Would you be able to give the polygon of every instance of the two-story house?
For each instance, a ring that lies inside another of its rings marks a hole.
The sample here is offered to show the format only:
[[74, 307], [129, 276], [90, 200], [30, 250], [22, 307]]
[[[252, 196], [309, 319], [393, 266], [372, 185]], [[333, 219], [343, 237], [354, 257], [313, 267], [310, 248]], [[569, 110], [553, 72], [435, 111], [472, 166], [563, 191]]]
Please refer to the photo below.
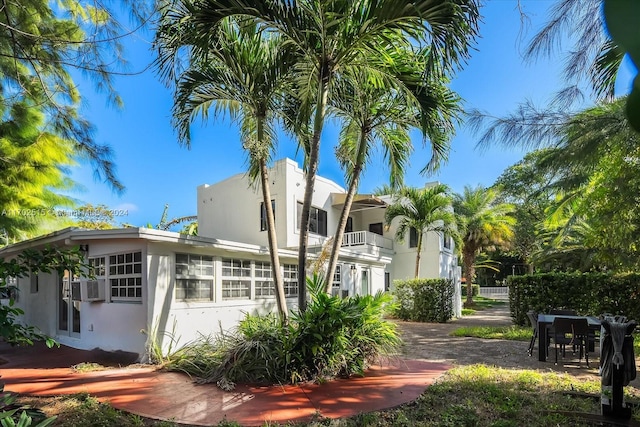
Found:
[[[11, 259], [27, 248], [36, 248], [48, 245], [81, 246], [98, 277], [91, 280], [66, 274], [36, 274], [17, 280], [17, 305], [25, 311], [24, 322], [37, 327], [63, 344], [82, 349], [99, 348], [135, 352], [143, 359], [152, 338], [166, 348], [173, 339], [179, 346], [200, 336], [230, 329], [248, 312], [266, 313], [275, 310], [274, 288], [268, 249], [262, 196], [259, 188], [249, 186], [246, 175], [240, 174], [215, 184], [199, 186], [197, 193], [199, 236], [187, 236], [176, 233], [142, 228], [103, 230], [66, 229], [3, 248], [0, 257]], [[389, 288], [393, 280], [412, 277], [415, 260], [415, 250], [411, 236], [402, 244], [393, 241], [394, 227], [384, 225], [384, 210], [391, 199], [386, 196], [358, 195], [353, 205], [339, 258], [339, 265], [333, 280], [335, 295], [371, 294]], [[270, 177], [281, 263], [288, 305], [295, 308], [298, 292], [297, 249], [299, 234], [299, 215], [305, 184], [303, 172], [293, 160], [283, 159], [274, 164]], [[335, 229], [345, 198], [345, 190], [332, 181], [317, 176], [312, 206], [309, 246], [309, 258], [312, 262], [322, 251]], [[451, 247], [437, 234], [427, 236], [423, 257], [422, 276], [451, 278], [459, 282], [459, 270]], [[460, 310], [458, 293], [457, 315]]]

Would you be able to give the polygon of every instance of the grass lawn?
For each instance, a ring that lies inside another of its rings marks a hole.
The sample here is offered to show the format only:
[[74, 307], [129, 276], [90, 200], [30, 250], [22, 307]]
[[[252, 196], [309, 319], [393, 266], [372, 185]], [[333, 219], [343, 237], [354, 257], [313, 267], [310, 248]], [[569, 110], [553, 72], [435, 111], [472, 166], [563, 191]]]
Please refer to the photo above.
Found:
[[[398, 427], [431, 426], [448, 427], [471, 426], [512, 427], [527, 426], [531, 427], [556, 426], [593, 426], [593, 422], [580, 418], [581, 413], [598, 414], [600, 410], [599, 398], [600, 388], [599, 380], [584, 380], [565, 374], [527, 370], [510, 370], [482, 365], [475, 365], [451, 369], [435, 384], [431, 386], [415, 401], [392, 410], [361, 414], [352, 418], [336, 420], [320, 419], [297, 425], [303, 427], [329, 426], [334, 427], [390, 426]], [[158, 422], [118, 411], [86, 395], [75, 395], [66, 397], [42, 398], [20, 398], [24, 402], [41, 408], [49, 415], [58, 415], [59, 420], [53, 425], [63, 427], [106, 426], [175, 427], [179, 425], [169, 422]], [[627, 387], [628, 401], [637, 401], [640, 397], [635, 389]], [[220, 426], [235, 427], [236, 423], [224, 423]], [[274, 427], [278, 425], [271, 423], [264, 426]], [[635, 418], [640, 419], [636, 413]]]
[[[464, 316], [473, 314], [477, 311], [486, 310], [484, 309], [495, 307], [493, 306], [504, 305], [508, 302], [488, 298], [480, 296], [473, 296], [474, 304], [472, 308], [462, 308], [462, 315]], [[466, 297], [463, 296], [463, 304], [465, 301]]]
[[513, 325], [515, 326], [489, 327], [482, 326], [464, 327], [458, 328], [451, 333], [452, 336], [461, 337], [474, 337], [488, 339], [498, 339], [524, 341], [528, 341], [531, 339], [532, 331], [530, 327], [522, 327]]

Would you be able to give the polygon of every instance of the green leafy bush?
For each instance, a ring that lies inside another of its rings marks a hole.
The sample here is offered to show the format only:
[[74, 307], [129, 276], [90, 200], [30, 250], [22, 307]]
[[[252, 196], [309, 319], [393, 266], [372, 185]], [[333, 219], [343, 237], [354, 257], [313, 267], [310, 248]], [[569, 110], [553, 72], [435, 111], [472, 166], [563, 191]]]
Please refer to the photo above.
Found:
[[[475, 297], [479, 295], [480, 287], [480, 286], [476, 284], [472, 284], [472, 296]], [[464, 297], [462, 298], [466, 297], [467, 293], [467, 289], [466, 284], [462, 284], [461, 287], [461, 295]]]
[[453, 317], [453, 308], [454, 286], [453, 281], [448, 279], [411, 279], [402, 281], [394, 281], [395, 288], [394, 293], [397, 303], [396, 316], [404, 320], [445, 323]]
[[547, 273], [541, 274], [518, 276], [512, 276], [506, 279], [510, 288], [509, 295], [511, 316], [517, 325], [526, 325], [528, 321], [526, 313], [529, 309], [538, 312], [548, 312], [551, 308], [564, 307], [574, 309], [580, 314], [598, 315], [604, 313], [618, 314], [634, 320], [640, 320], [640, 274], [634, 273], [619, 274], [599, 273]]
[[17, 397], [13, 394], [4, 392], [4, 384], [0, 384], [0, 424], [4, 427], [45, 427], [52, 424], [56, 420], [55, 416], [49, 418], [39, 409], [23, 405], [17, 402]]
[[221, 388], [230, 389], [238, 382], [269, 384], [317, 380], [361, 373], [380, 356], [395, 354], [401, 342], [395, 324], [384, 320], [385, 308], [393, 302], [388, 294], [379, 293], [374, 296], [359, 296], [344, 298], [329, 295], [320, 290], [325, 287], [317, 277], [307, 281], [311, 300], [305, 311], [292, 313], [290, 322], [284, 325], [276, 315], [247, 315], [233, 333], [203, 338], [182, 348], [169, 357], [166, 368], [185, 372], [206, 382], [216, 382]]

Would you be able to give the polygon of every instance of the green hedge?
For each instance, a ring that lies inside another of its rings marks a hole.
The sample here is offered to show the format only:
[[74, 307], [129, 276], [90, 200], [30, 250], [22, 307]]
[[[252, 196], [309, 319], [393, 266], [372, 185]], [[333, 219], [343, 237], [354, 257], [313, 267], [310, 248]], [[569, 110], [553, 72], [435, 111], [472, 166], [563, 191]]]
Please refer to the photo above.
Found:
[[625, 316], [631, 320], [640, 320], [640, 274], [635, 273], [619, 274], [597, 273], [546, 273], [541, 274], [518, 276], [511, 276], [506, 280], [510, 288], [509, 296], [511, 316], [516, 324], [525, 326], [528, 322], [526, 312], [532, 310], [539, 312], [548, 312], [551, 308], [564, 307], [574, 309], [580, 314], [597, 315], [608, 313]]
[[[478, 296], [479, 295], [480, 285], [476, 284], [472, 284], [472, 297]], [[467, 294], [467, 288], [466, 284], [462, 284], [461, 287], [461, 295], [463, 300], [466, 298]]]
[[426, 322], [438, 322], [443, 323], [449, 321], [453, 316], [453, 307], [454, 285], [452, 280], [446, 279], [411, 279], [402, 281], [398, 280], [394, 281], [395, 290], [393, 292], [397, 301], [396, 316], [404, 320], [408, 320]]

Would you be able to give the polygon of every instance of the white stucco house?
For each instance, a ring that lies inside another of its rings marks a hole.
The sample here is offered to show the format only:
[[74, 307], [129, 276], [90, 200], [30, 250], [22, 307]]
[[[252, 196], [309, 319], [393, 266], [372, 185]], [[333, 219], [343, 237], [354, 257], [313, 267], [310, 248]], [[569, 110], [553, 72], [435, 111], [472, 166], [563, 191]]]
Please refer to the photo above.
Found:
[[[197, 188], [197, 207], [199, 236], [186, 236], [178, 233], [142, 228], [103, 230], [66, 229], [0, 249], [0, 257], [7, 259], [17, 256], [23, 249], [43, 247], [47, 245], [80, 246], [97, 272], [94, 280], [55, 273], [34, 275], [17, 280], [18, 294], [16, 304], [25, 311], [24, 322], [37, 327], [63, 344], [82, 349], [97, 348], [135, 352], [144, 360], [151, 333], [156, 330], [158, 339], [165, 349], [173, 338], [180, 345], [204, 335], [231, 328], [248, 312], [268, 312], [276, 309], [261, 190], [249, 186], [246, 175], [240, 174], [212, 185], [203, 185]], [[339, 265], [333, 280], [335, 295], [371, 294], [390, 288], [393, 280], [412, 277], [415, 263], [414, 239], [410, 235], [403, 243], [393, 242], [394, 226], [384, 226], [384, 211], [391, 198], [384, 196], [358, 195], [352, 208], [339, 259]], [[286, 296], [291, 307], [297, 305], [298, 287], [297, 266], [298, 220], [305, 184], [303, 172], [293, 160], [283, 159], [275, 163], [270, 174], [271, 188]], [[320, 253], [328, 238], [333, 235], [345, 197], [345, 190], [333, 182], [318, 175], [312, 205], [309, 248], [310, 259]], [[456, 281], [455, 314], [460, 315], [460, 272], [450, 239], [431, 233], [426, 238], [422, 256], [421, 277], [448, 278]]]

